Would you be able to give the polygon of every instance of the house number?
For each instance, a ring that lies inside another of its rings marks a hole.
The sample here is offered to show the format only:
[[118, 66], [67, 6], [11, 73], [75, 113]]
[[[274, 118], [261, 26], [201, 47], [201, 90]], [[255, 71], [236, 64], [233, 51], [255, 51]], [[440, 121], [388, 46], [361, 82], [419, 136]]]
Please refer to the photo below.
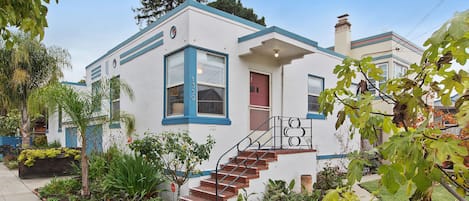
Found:
[[191, 89], [191, 98], [194, 102], [196, 98], [196, 85], [195, 78], [196, 77], [192, 76]]

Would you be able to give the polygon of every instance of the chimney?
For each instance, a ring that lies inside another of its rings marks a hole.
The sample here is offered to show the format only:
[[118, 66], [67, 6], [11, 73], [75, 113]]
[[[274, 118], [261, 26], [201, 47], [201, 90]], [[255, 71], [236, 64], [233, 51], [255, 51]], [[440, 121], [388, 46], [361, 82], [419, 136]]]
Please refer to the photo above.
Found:
[[338, 16], [338, 22], [335, 26], [335, 41], [334, 48], [335, 52], [348, 56], [350, 56], [351, 44], [351, 25], [347, 18], [349, 15], [347, 14], [343, 14], [345, 15]]

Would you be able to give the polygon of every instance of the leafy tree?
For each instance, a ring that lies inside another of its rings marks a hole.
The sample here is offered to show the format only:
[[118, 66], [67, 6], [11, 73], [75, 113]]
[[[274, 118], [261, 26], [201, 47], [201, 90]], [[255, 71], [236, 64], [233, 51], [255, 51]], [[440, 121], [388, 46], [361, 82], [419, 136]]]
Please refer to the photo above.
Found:
[[[62, 112], [68, 115], [71, 120], [71, 123], [77, 127], [77, 131], [81, 139], [82, 146], [81, 149], [81, 164], [82, 186], [82, 195], [87, 197], [90, 193], [88, 175], [88, 157], [86, 153], [87, 147], [86, 128], [93, 122], [100, 121], [95, 112], [101, 107], [103, 98], [109, 98], [110, 82], [104, 79], [101, 83], [101, 87], [98, 88], [95, 93], [91, 94], [80, 93], [69, 86], [56, 83], [43, 87], [31, 94], [28, 104], [32, 111], [39, 111], [45, 106], [52, 112], [57, 108], [61, 108]], [[120, 88], [123, 89], [124, 93], [128, 95], [130, 99], [133, 99], [133, 92], [128, 85], [121, 81], [120, 84]], [[107, 119], [101, 119], [101, 121], [111, 121]]]
[[[368, 140], [372, 143], [377, 140], [377, 128], [391, 135], [388, 141], [378, 147], [381, 155], [389, 164], [382, 165], [377, 172], [381, 175], [381, 183], [390, 193], [396, 193], [401, 186], [406, 186], [409, 195], [413, 190], [413, 185], [417, 186], [414, 193], [408, 196], [410, 200], [431, 200], [432, 187], [438, 183], [442, 185], [459, 200], [465, 200], [460, 196], [468, 192], [469, 184], [469, 170], [463, 162], [464, 157], [469, 155], [464, 143], [469, 139], [455, 135], [442, 134], [442, 128], [431, 126], [433, 115], [433, 109], [428, 100], [433, 101], [432, 97], [442, 100], [442, 104], [447, 106], [451, 104], [450, 94], [454, 92], [458, 93], [460, 98], [456, 101], [455, 106], [458, 111], [456, 118], [459, 126], [463, 128], [469, 124], [469, 73], [463, 70], [456, 71], [450, 68], [453, 62], [464, 66], [469, 59], [469, 10], [456, 14], [430, 37], [424, 44], [427, 48], [424, 52], [420, 63], [411, 65], [405, 77], [388, 80], [383, 87], [369, 86], [379, 92], [380, 99], [393, 106], [393, 111], [389, 113], [382, 112], [377, 108], [373, 108], [372, 102], [376, 101], [374, 96], [364, 88], [357, 93], [348, 90], [354, 77], [361, 76], [364, 82], [371, 79], [378, 80], [382, 78], [382, 70], [374, 65], [370, 57], [359, 60], [346, 57], [341, 65], [337, 65], [334, 71], [339, 80], [336, 87], [325, 90], [319, 97], [321, 111], [326, 115], [330, 115], [338, 103], [342, 106], [338, 114], [337, 127], [342, 125], [347, 118], [352, 124], [351, 130], [358, 130], [362, 137]], [[360, 180], [366, 161], [359, 157], [353, 157], [348, 168], [348, 186]], [[346, 200], [344, 192], [350, 188], [343, 188], [330, 192], [324, 200]], [[441, 167], [444, 162], [452, 162], [454, 169], [454, 178]], [[458, 193], [448, 185], [448, 182], [456, 188]]]
[[[135, 18], [137, 21], [137, 25], [141, 26], [148, 25], [155, 21], [162, 16], [184, 2], [186, 0], [140, 0], [142, 7], [137, 8], [133, 8], [132, 11], [137, 14]], [[197, 2], [200, 2], [204, 3], [208, 0], [197, 0]]]
[[164, 167], [167, 179], [175, 183], [178, 187], [178, 198], [180, 195], [180, 187], [188, 181], [191, 175], [199, 173], [198, 172], [197, 166], [209, 158], [211, 150], [216, 141], [209, 135], [205, 144], [199, 144], [192, 139], [187, 132], [163, 132], [162, 134], [156, 135], [147, 134], [143, 139], [135, 140], [130, 146], [131, 149], [140, 153], [157, 167]]
[[63, 76], [61, 68], [71, 67], [70, 62], [70, 56], [67, 50], [57, 47], [47, 47], [36, 39], [24, 34], [17, 34], [12, 36], [16, 42], [14, 46], [9, 49], [5, 48], [5, 41], [0, 41], [0, 102], [1, 108], [18, 108], [21, 114], [21, 123], [20, 130], [23, 140], [22, 139], [23, 146], [29, 146], [29, 137], [31, 117], [27, 107], [27, 102], [32, 92], [50, 83], [56, 82]]
[[18, 110], [16, 109], [12, 109], [14, 110], [10, 110], [5, 116], [0, 116], [0, 137], [1, 135], [10, 136], [15, 135], [20, 125], [20, 114]]
[[[33, 37], [40, 36], [41, 41], [44, 36], [44, 27], [48, 26], [46, 17], [48, 10], [46, 4], [50, 4], [50, 0], [8, 0], [4, 1], [0, 1], [0, 6], [1, 10], [0, 15], [0, 34], [2, 38], [5, 42], [5, 46], [9, 48], [13, 47], [14, 41], [12, 37], [11, 29], [18, 29], [21, 31], [29, 33]], [[58, 0], [54, 1], [58, 4]]]
[[248, 20], [265, 26], [265, 17], [258, 18], [257, 14], [255, 14], [253, 9], [251, 8], [244, 8], [240, 0], [216, 0], [216, 1], [208, 3], [207, 5], [232, 14]]

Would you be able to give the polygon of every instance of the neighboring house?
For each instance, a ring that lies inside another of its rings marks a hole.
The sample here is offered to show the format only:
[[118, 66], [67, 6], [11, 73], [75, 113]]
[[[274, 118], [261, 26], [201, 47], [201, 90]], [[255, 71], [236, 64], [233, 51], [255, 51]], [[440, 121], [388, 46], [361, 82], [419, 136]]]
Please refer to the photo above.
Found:
[[[378, 87], [383, 84], [389, 79], [401, 77], [406, 73], [410, 65], [415, 63], [419, 64], [423, 53], [421, 48], [403, 37], [393, 32], [388, 32], [356, 40], [351, 41], [351, 23], [347, 20], [348, 15], [346, 14], [338, 17], [339, 21], [335, 26], [335, 46], [328, 48], [341, 54], [357, 59], [361, 59], [367, 57], [372, 57], [374, 63], [383, 70], [383, 80], [371, 80], [374, 85]], [[385, 113], [392, 114], [392, 109], [393, 105], [387, 103], [378, 96], [378, 92], [373, 89], [369, 90], [376, 95], [378, 100], [374, 103], [375, 108]], [[388, 138], [388, 135], [381, 133], [378, 142], [375, 144], [380, 144]], [[427, 103], [432, 104], [433, 100], [430, 96], [424, 98]], [[367, 143], [368, 142], [362, 142], [362, 149], [369, 149]]]
[[[300, 174], [312, 174], [314, 182], [317, 173], [329, 162], [337, 166], [348, 152], [360, 149], [360, 139], [349, 140], [348, 129], [342, 129], [340, 136], [335, 129], [336, 114], [326, 117], [319, 113], [318, 96], [326, 88], [335, 86], [337, 79], [332, 72], [334, 67], [342, 62], [344, 55], [319, 46], [317, 42], [275, 26], [268, 28], [196, 2], [189, 0], [165, 15], [158, 20], [113, 48], [86, 67], [86, 86], [77, 87], [90, 92], [104, 79], [118, 79], [124, 81], [133, 89], [136, 99], [132, 101], [122, 93], [113, 94], [96, 116], [107, 115], [111, 120], [122, 111], [135, 115], [137, 132], [141, 138], [144, 132], [180, 131], [186, 129], [195, 140], [201, 142], [210, 134], [216, 141], [209, 160], [200, 165], [201, 174], [195, 176], [182, 190], [182, 194], [214, 199], [214, 179], [208, 179], [216, 167], [217, 161], [222, 154], [234, 147], [225, 157], [221, 158], [221, 163], [227, 163], [229, 158], [238, 155], [235, 162], [226, 165], [220, 173], [232, 180], [239, 176], [235, 186], [220, 184], [220, 189], [229, 188], [219, 195], [226, 199], [234, 199], [235, 192], [242, 187], [261, 196], [268, 178], [289, 180], [297, 179], [295, 190], [300, 190]], [[389, 75], [393, 75], [398, 65], [406, 66], [418, 59], [415, 55], [407, 56], [395, 49], [421, 51], [394, 33], [387, 33], [373, 38], [386, 38], [383, 42], [365, 42], [374, 39], [359, 40], [360, 45], [352, 41], [350, 51], [341, 53], [348, 55], [359, 50], [376, 58], [378, 63], [387, 62]], [[114, 143], [124, 146], [126, 141], [119, 121], [108, 124], [102, 124], [97, 122], [93, 127], [100, 130], [103, 150]], [[58, 139], [66, 145], [71, 143], [58, 127], [59, 122], [55, 113], [49, 120], [49, 140]], [[244, 163], [239, 159], [245, 159], [250, 163], [257, 161], [256, 168], [244, 167], [249, 175], [223, 172], [238, 165], [243, 167]], [[237, 146], [241, 151], [251, 143], [250, 148], [264, 157], [246, 157], [247, 152], [237, 152]], [[61, 127], [72, 132], [74, 128], [66, 125], [64, 120]], [[341, 37], [338, 29], [335, 37]], [[274, 149], [284, 151], [265, 152]], [[245, 141], [238, 142], [249, 135]], [[188, 201], [194, 197], [185, 197]], [[344, 141], [347, 145], [344, 150]]]

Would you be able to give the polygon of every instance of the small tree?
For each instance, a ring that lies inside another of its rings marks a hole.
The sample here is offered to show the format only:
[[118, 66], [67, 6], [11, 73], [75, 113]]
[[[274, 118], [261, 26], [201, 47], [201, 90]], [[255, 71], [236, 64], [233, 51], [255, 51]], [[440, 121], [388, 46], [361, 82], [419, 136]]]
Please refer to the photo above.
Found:
[[217, 0], [207, 4], [207, 5], [226, 12], [240, 17], [248, 20], [265, 26], [265, 17], [258, 18], [258, 15], [253, 12], [255, 11], [251, 8], [247, 8], [243, 6], [240, 0]]
[[197, 166], [209, 158], [211, 150], [215, 142], [211, 136], [208, 136], [205, 144], [198, 144], [189, 136], [187, 132], [164, 132], [157, 135], [147, 134], [143, 139], [134, 141], [130, 146], [131, 149], [140, 153], [158, 167], [164, 167], [166, 178], [177, 184], [178, 191], [177, 196], [180, 197], [180, 187], [188, 181], [191, 175], [196, 174], [198, 171]]
[[[469, 59], [469, 10], [457, 14], [432, 35], [425, 43], [427, 47], [419, 64], [412, 64], [404, 77], [388, 80], [383, 86], [377, 87], [369, 79], [378, 80], [382, 79], [383, 71], [374, 65], [370, 57], [359, 60], [348, 58], [344, 59], [342, 65], [337, 65], [334, 71], [339, 80], [336, 87], [325, 90], [319, 97], [321, 111], [327, 115], [331, 115], [337, 103], [344, 107], [338, 112], [337, 125], [342, 125], [348, 117], [353, 126], [363, 137], [373, 143], [377, 138], [377, 130], [382, 128], [384, 132], [391, 135], [388, 141], [378, 147], [380, 154], [390, 163], [380, 166], [378, 171], [381, 176], [381, 183], [392, 193], [396, 193], [400, 187], [406, 185], [410, 194], [414, 184], [417, 188], [412, 195], [408, 195], [410, 200], [430, 200], [434, 184], [439, 183], [460, 200], [465, 200], [462, 196], [468, 192], [469, 169], [463, 164], [464, 157], [469, 154], [464, 144], [469, 138], [455, 138], [442, 133], [441, 128], [429, 126], [433, 118], [432, 97], [442, 100], [442, 104], [446, 106], [451, 104], [450, 94], [454, 92], [458, 93], [460, 98], [456, 101], [455, 106], [458, 111], [456, 118], [459, 126], [463, 128], [469, 124], [469, 73], [463, 70], [456, 71], [450, 68], [452, 61], [464, 66]], [[350, 186], [361, 179], [363, 168], [366, 163], [362, 158], [356, 157], [351, 160], [348, 169], [348, 185]], [[380, 100], [393, 106], [393, 112], [386, 113], [372, 107], [376, 97], [367, 91], [366, 83], [370, 83], [370, 87], [378, 92]], [[332, 191], [326, 196], [324, 200], [344, 200], [343, 192], [351, 188], [346, 188]], [[357, 94], [349, 90], [352, 80], [357, 74], [363, 78], [361, 86]], [[441, 166], [446, 161], [452, 162], [454, 169], [454, 177], [448, 174]], [[459, 194], [449, 186], [448, 182], [455, 186]]]
[[[81, 161], [82, 183], [82, 195], [87, 197], [90, 193], [88, 175], [88, 158], [86, 153], [87, 147], [86, 129], [90, 124], [91, 122], [96, 121], [96, 112], [102, 105], [102, 99], [109, 96], [110, 84], [108, 81], [103, 81], [100, 87], [92, 94], [81, 93], [75, 90], [71, 86], [63, 85], [58, 83], [49, 85], [36, 91], [31, 96], [29, 103], [29, 107], [34, 111], [40, 110], [41, 107], [46, 106], [52, 113], [56, 108], [61, 108], [63, 112], [69, 116], [73, 124], [77, 127], [78, 133], [81, 138], [82, 145], [81, 150]], [[121, 81], [120, 86], [130, 99], [133, 99], [133, 92], [125, 83]]]

